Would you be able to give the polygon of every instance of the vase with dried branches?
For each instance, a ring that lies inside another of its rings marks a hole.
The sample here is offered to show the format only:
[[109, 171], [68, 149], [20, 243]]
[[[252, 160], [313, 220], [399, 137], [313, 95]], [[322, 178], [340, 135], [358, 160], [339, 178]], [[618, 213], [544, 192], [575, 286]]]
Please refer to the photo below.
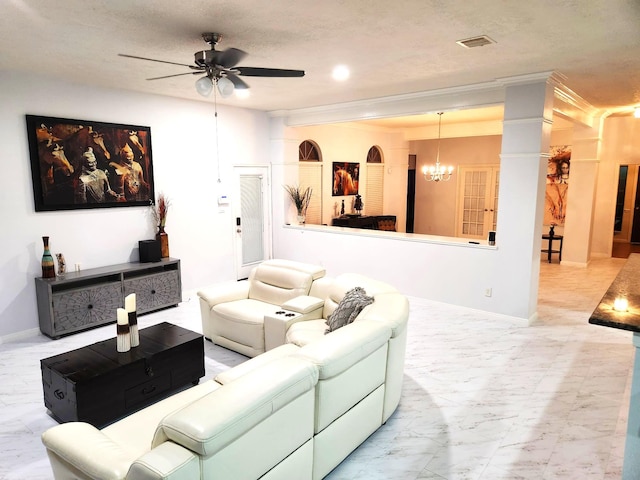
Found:
[[169, 257], [169, 246], [168, 235], [165, 231], [165, 226], [169, 208], [171, 204], [170, 199], [163, 193], [159, 193], [155, 206], [151, 205], [151, 212], [154, 223], [157, 227], [158, 231], [155, 238], [160, 242], [161, 250], [161, 257], [165, 258]]
[[299, 186], [285, 185], [284, 187], [295, 206], [297, 211], [298, 223], [302, 225], [306, 222], [306, 214], [312, 195], [312, 188], [310, 187], [303, 188]]

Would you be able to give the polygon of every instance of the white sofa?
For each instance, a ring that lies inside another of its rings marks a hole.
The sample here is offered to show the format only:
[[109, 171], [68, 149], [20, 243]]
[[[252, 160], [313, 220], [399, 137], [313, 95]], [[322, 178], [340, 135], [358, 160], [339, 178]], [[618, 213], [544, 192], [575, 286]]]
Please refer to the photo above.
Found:
[[366, 293], [374, 298], [374, 302], [362, 310], [353, 323], [368, 321], [379, 322], [391, 328], [391, 336], [388, 343], [388, 352], [386, 362], [385, 394], [383, 418], [384, 423], [398, 406], [400, 400], [404, 370], [407, 336], [407, 325], [409, 313], [409, 304], [407, 298], [390, 285], [359, 274], [347, 273], [334, 278], [324, 277], [314, 282], [309, 294], [324, 299], [321, 317], [313, 320], [297, 321], [287, 327], [284, 343], [291, 343], [301, 346], [309, 345], [325, 336], [327, 325], [326, 321], [335, 310], [347, 291], [359, 286], [365, 289]]
[[87, 479], [114, 480], [122, 479], [141, 480], [161, 479], [178, 480], [209, 479], [263, 479], [311, 478], [315, 397], [318, 370], [311, 362], [288, 356], [269, 363], [224, 386], [213, 380], [209, 380], [143, 409], [100, 430], [84, 422], [70, 422], [56, 426], [44, 432], [42, 436], [56, 480]]
[[[302, 319], [303, 314], [273, 320], [286, 325], [285, 336], [281, 344], [199, 385], [174, 395], [99, 430], [88, 424], [73, 422], [54, 427], [42, 435], [56, 479], [254, 479], [321, 479], [388, 419], [398, 405], [402, 383], [408, 309], [408, 300], [390, 286], [359, 275], [349, 274], [332, 279], [325, 277], [316, 278], [301, 302], [293, 301], [293, 307], [323, 298], [315, 319]], [[325, 335], [325, 318], [335, 309], [345, 292], [357, 284], [374, 296], [374, 303], [363, 309], [354, 322]]]

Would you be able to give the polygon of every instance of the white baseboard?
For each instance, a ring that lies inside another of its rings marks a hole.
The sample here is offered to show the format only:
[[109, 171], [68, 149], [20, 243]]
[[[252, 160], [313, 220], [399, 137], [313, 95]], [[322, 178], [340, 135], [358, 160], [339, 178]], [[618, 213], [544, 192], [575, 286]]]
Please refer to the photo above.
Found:
[[0, 344], [3, 344], [23, 340], [40, 334], [39, 328], [35, 328], [33, 329], [25, 330], [0, 337]]
[[567, 261], [563, 260], [562, 262], [561, 260], [561, 265], [565, 266], [580, 267], [585, 268], [587, 267], [589, 262], [575, 262]]

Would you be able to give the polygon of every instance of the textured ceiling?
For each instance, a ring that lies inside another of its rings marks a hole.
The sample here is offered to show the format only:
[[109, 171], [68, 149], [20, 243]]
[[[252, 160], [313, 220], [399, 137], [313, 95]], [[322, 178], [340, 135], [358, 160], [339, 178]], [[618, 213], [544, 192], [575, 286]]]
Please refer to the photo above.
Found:
[[[187, 67], [118, 57], [122, 53], [187, 64], [193, 63], [193, 53], [208, 47], [201, 39], [201, 32], [220, 32], [224, 37], [217, 49], [236, 47], [250, 54], [240, 63], [244, 66], [303, 69], [307, 72], [304, 78], [244, 78], [251, 87], [251, 98], [243, 100], [232, 98], [219, 102], [267, 111], [300, 108], [491, 81], [497, 78], [555, 70], [566, 77], [565, 84], [595, 107], [614, 109], [640, 103], [640, 0], [539, 0], [532, 2], [489, 0], [474, 3], [467, 0], [269, 0], [155, 0], [151, 1], [133, 0], [4, 0], [0, 20], [0, 69], [29, 71], [78, 83], [207, 101], [195, 93], [194, 82], [198, 76], [188, 75], [149, 82], [145, 78], [187, 72]], [[455, 41], [479, 35], [489, 35], [497, 44], [471, 49], [462, 48]], [[331, 69], [337, 64], [348, 64], [352, 72], [350, 80], [339, 84], [331, 79]]]

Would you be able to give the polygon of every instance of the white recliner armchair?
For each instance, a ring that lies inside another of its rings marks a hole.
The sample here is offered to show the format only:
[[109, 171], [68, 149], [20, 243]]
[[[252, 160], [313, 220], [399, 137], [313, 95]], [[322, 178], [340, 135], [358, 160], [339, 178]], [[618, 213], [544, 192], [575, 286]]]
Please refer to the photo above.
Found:
[[295, 299], [297, 305], [303, 299], [302, 313], [296, 316], [295, 321], [321, 317], [322, 301], [317, 299], [305, 303], [303, 298], [308, 297], [313, 282], [325, 275], [325, 269], [320, 266], [285, 260], [275, 259], [265, 261], [252, 270], [248, 279], [234, 283], [215, 285], [198, 291], [201, 311], [203, 333], [206, 338], [219, 345], [250, 357], [254, 357], [266, 351], [264, 321], [265, 315], [272, 314], [288, 302]]

